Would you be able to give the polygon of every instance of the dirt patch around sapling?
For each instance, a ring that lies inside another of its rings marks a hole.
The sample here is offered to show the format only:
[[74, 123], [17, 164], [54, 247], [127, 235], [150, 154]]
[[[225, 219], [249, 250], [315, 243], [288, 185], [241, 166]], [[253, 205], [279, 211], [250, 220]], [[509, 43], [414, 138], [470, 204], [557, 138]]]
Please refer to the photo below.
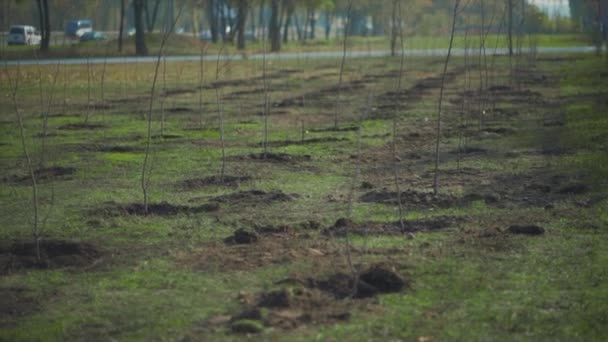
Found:
[[[258, 333], [268, 328], [288, 330], [304, 326], [329, 325], [350, 320], [352, 310], [374, 311], [374, 304], [368, 299], [378, 295], [388, 293], [397, 293], [405, 290], [410, 287], [410, 281], [398, 273], [393, 267], [376, 264], [352, 273], [339, 272], [319, 277], [311, 277], [295, 276], [276, 282], [278, 288], [256, 294], [240, 293], [237, 298], [244, 306], [240, 311], [221, 320], [212, 318], [205, 323], [208, 328], [213, 328], [214, 323], [226, 324], [233, 333]], [[352, 298], [352, 300], [343, 300], [347, 298]]]
[[[272, 141], [268, 142], [266, 146], [273, 147], [283, 147], [293, 145], [304, 145], [322, 143], [340, 142], [349, 141], [349, 139], [344, 137], [340, 138], [334, 137], [324, 137], [320, 138], [315, 138], [299, 140], [292, 140]], [[258, 147], [262, 147], [265, 143], [259, 143], [254, 146]]]
[[310, 155], [293, 155], [285, 153], [258, 153], [254, 154], [250, 154], [245, 156], [232, 156], [227, 159], [238, 161], [255, 161], [259, 162], [282, 163], [292, 163], [309, 161], [312, 159]]
[[[401, 192], [401, 204], [407, 208], [423, 208], [436, 207], [445, 208], [458, 205], [459, 201], [457, 197], [449, 194], [444, 194], [440, 193], [436, 195], [431, 192], [421, 191], [409, 189]], [[398, 196], [397, 192], [384, 189], [383, 190], [371, 191], [364, 194], [359, 198], [360, 201], [366, 203], [378, 203], [395, 205], [398, 204]]]
[[101, 208], [88, 211], [90, 216], [102, 216], [106, 217], [129, 216], [173, 216], [181, 214], [195, 214], [207, 212], [214, 212], [220, 209], [219, 203], [211, 203], [199, 206], [174, 205], [166, 202], [154, 203], [148, 204], [147, 212], [143, 203], [119, 204], [111, 201], [105, 203]]
[[211, 186], [237, 186], [241, 184], [251, 180], [251, 177], [247, 176], [232, 176], [226, 175], [222, 177], [215, 175], [210, 177], [186, 179], [182, 181], [177, 184], [177, 187], [185, 191], [189, 191], [203, 188]]
[[40, 260], [38, 260], [37, 250], [35, 241], [31, 240], [29, 241], [16, 241], [10, 244], [0, 246], [0, 274], [9, 274], [23, 269], [40, 268], [57, 268], [68, 267], [85, 268], [92, 265], [95, 261], [102, 257], [102, 252], [94, 245], [89, 243], [58, 240], [42, 240], [39, 242], [40, 252]]
[[295, 194], [287, 194], [277, 190], [268, 192], [260, 190], [247, 190], [249, 191], [244, 191], [232, 193], [215, 197], [211, 199], [211, 202], [233, 205], [245, 205], [267, 204], [275, 202], [289, 202], [294, 200], [299, 196]]
[[[67, 180], [72, 179], [73, 174], [76, 172], [76, 168], [72, 167], [63, 167], [57, 166], [55, 167], [50, 167], [42, 168], [34, 170], [34, 175], [36, 182], [40, 182], [56, 180]], [[3, 181], [7, 183], [31, 184], [31, 175], [12, 175], [7, 177], [3, 178]]]
[[310, 129], [310, 132], [322, 133], [325, 132], [355, 132], [359, 130], [359, 126], [345, 126], [341, 127], [336, 127], [320, 128]]
[[109, 127], [107, 126], [102, 124], [86, 123], [69, 123], [71, 124], [66, 124], [58, 127], [58, 129], [63, 130], [94, 130], [101, 129]]
[[367, 221], [359, 223], [345, 218], [340, 218], [331, 226], [323, 230], [324, 234], [332, 236], [344, 236], [347, 234], [352, 234], [362, 236], [393, 235], [400, 235], [405, 233], [424, 232], [438, 231], [452, 227], [464, 221], [464, 218], [449, 216], [443, 216], [434, 218], [418, 220], [403, 220], [403, 228], [400, 222], [392, 222], [388, 223]]

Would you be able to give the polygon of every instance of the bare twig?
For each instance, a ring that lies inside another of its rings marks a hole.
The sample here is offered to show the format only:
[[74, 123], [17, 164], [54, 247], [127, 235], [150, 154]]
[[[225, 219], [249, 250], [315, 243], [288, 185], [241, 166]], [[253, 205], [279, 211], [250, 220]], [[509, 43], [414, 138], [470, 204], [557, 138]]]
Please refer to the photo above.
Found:
[[338, 117], [340, 104], [340, 100], [342, 84], [344, 70], [346, 59], [347, 47], [347, 43], [349, 28], [350, 23], [351, 25], [351, 15], [353, 0], [349, 0], [347, 10], [347, 14], [346, 23], [344, 29], [343, 46], [342, 57], [340, 67], [338, 86], [337, 91], [334, 112], [334, 129], [338, 129]]
[[443, 95], [444, 94], [445, 80], [447, 69], [451, 55], [454, 37], [456, 21], [460, 0], [455, 0], [453, 12], [449, 46], [442, 74], [440, 91], [438, 103], [438, 111], [436, 127], [435, 159], [434, 175], [433, 182], [433, 193], [437, 195], [439, 186], [438, 182], [439, 160], [439, 149], [441, 133], [441, 115]]
[[22, 146], [22, 150], [25, 157], [29, 175], [32, 183], [32, 199], [33, 213], [32, 234], [35, 240], [37, 261], [40, 262], [41, 258], [40, 247], [40, 236], [41, 238], [39, 222], [39, 201], [38, 188], [34, 169], [27, 145], [25, 136], [25, 132], [22, 115], [19, 108], [17, 97], [19, 87], [20, 71], [19, 64], [17, 64], [17, 75], [13, 84], [13, 81], [9, 71], [5, 59], [5, 70], [11, 91], [10, 95], [13, 105], [19, 129], [19, 133]]
[[149, 196], [148, 192], [149, 188], [150, 174], [151, 170], [148, 164], [150, 157], [152, 130], [152, 113], [155, 91], [161, 60], [164, 50], [165, 45], [172, 32], [182, 12], [182, 8], [180, 8], [179, 12], [172, 24], [171, 28], [163, 36], [157, 57], [152, 85], [151, 87], [149, 105], [147, 119], [147, 134], [144, 160], [142, 164], [141, 180], [141, 184], [144, 200], [144, 214], [148, 214], [148, 206]]

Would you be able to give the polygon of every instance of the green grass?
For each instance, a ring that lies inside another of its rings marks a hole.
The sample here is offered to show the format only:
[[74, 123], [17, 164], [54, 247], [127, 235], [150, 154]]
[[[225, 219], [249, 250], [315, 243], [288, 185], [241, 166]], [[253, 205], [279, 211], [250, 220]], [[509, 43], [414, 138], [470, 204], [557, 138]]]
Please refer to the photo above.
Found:
[[[105, 337], [120, 340], [179, 340], [188, 335], [200, 340], [238, 340], [244, 336], [230, 334], [228, 326], [208, 329], [203, 322], [216, 315], [234, 315], [244, 307], [239, 299], [281, 286], [275, 283], [291, 276], [318, 277], [337, 271], [348, 271], [343, 253], [347, 240], [325, 236], [321, 231], [349, 213], [348, 195], [354, 186], [351, 218], [355, 221], [397, 222], [397, 206], [358, 202], [361, 181], [371, 181], [377, 190], [393, 191], [394, 182], [389, 147], [392, 120], [373, 118], [362, 120], [361, 163], [358, 177], [352, 156], [357, 152], [358, 132], [312, 132], [333, 125], [334, 95], [308, 99], [307, 108], [295, 107], [269, 116], [269, 141], [300, 140], [300, 119], [306, 121], [307, 139], [328, 137], [347, 138], [341, 141], [272, 147], [271, 152], [313, 156], [310, 162], [279, 163], [227, 160], [227, 175], [248, 175], [254, 179], [231, 187], [213, 186], [185, 191], [176, 185], [182, 180], [218, 175], [220, 162], [218, 122], [214, 89], [203, 90], [203, 130], [198, 128], [199, 111], [167, 113], [166, 131], [181, 138], [154, 141], [150, 201], [192, 206], [204, 204], [215, 196], [253, 189], [298, 194], [292, 202], [222, 204], [219, 212], [167, 216], [108, 216], [98, 210], [111, 202], [122, 204], [141, 202], [140, 176], [146, 130], [141, 113], [148, 100], [114, 102], [104, 115], [96, 110], [89, 122], [105, 124], [105, 128], [92, 130], [62, 130], [61, 125], [83, 122], [87, 91], [86, 69], [74, 66], [67, 69], [69, 78], [67, 115], [49, 118], [50, 137], [46, 148], [50, 163], [77, 168], [71, 179], [39, 182], [42, 213], [50, 212], [43, 238], [92, 242], [104, 250], [104, 259], [88, 271], [77, 268], [23, 270], [0, 277], [0, 293], [33, 301], [39, 306], [20, 315], [0, 318], [0, 340], [87, 340]], [[353, 263], [363, 265], [377, 262], [392, 265], [411, 283], [406, 291], [351, 305], [351, 319], [334, 324], [306, 324], [295, 330], [266, 329], [253, 340], [416, 340], [424, 335], [439, 340], [568, 340], [603, 341], [608, 334], [606, 317], [608, 247], [608, 201], [604, 198], [586, 206], [581, 202], [607, 193], [606, 108], [591, 95], [607, 88], [603, 60], [581, 55], [576, 63], [540, 60], [533, 71], [560, 77], [558, 82], [523, 85], [527, 89], [544, 92], [546, 103], [535, 104], [498, 100], [497, 107], [522, 109], [522, 117], [498, 119], [491, 123], [512, 128], [515, 134], [474, 140], [472, 145], [486, 148], [489, 153], [463, 159], [460, 166], [481, 171], [478, 178], [441, 177], [441, 192], [459, 196], [498, 177], [563, 174], [586, 183], [591, 190], [587, 194], [560, 197], [553, 209], [521, 204], [498, 207], [482, 200], [448, 208], [405, 209], [405, 220], [421, 220], [450, 215], [463, 219], [447, 229], [417, 233], [411, 241], [402, 236], [351, 236]], [[429, 93], [411, 111], [400, 113], [398, 148], [403, 189], [430, 190], [430, 162], [405, 157], [412, 151], [425, 156], [431, 151], [435, 93]], [[225, 135], [227, 156], [240, 156], [262, 152], [263, 119], [260, 115], [260, 93], [227, 98], [231, 92], [256, 89], [261, 85], [253, 81], [221, 88], [226, 100]], [[269, 82], [279, 88], [270, 95], [274, 101], [334, 85], [336, 76], [309, 77], [337, 71], [335, 60], [273, 62], [268, 72], [298, 68], [296, 72]], [[0, 185], [0, 241], [31, 239], [31, 187], [4, 181]], [[152, 65], [130, 66], [114, 65], [107, 68], [106, 101], [147, 94]], [[36, 164], [41, 156], [40, 139], [34, 137], [41, 129], [36, 66], [21, 68], [22, 105], [28, 146]], [[9, 98], [0, 99], [2, 177], [27, 174]], [[287, 236], [267, 247], [268, 238], [254, 247], [224, 246], [222, 241], [237, 228], [253, 229], [255, 225], [291, 225], [301, 236]], [[394, 89], [395, 80], [389, 76], [364, 89], [342, 94], [340, 127], [356, 125], [371, 88], [376, 96]], [[390, 72], [400, 66], [397, 58], [349, 60], [345, 81]], [[197, 63], [168, 64], [167, 80], [171, 89], [197, 86]], [[435, 75], [440, 71], [439, 59], [411, 59], [403, 87], [410, 87], [420, 78]], [[510, 224], [534, 223], [547, 228], [543, 236], [531, 237], [506, 234], [481, 238], [483, 232], [505, 231]], [[220, 75], [222, 79], [246, 79], [259, 76], [260, 62], [246, 61], [234, 63]], [[440, 170], [455, 170], [456, 134], [446, 131]], [[286, 248], [284, 259], [243, 268], [231, 259], [244, 250], [260, 254], [244, 254], [243, 263], [253, 261]], [[198, 108], [198, 92], [167, 97], [166, 107]], [[518, 121], [553, 114], [558, 107], [564, 126], [547, 128], [537, 121]], [[501, 57], [496, 60], [498, 84], [508, 83], [509, 60]], [[537, 153], [548, 142], [570, 152], [548, 156]], [[136, 149], [128, 152], [100, 152], [93, 146], [128, 146]], [[573, 37], [545, 37], [543, 44], [567, 44]], [[159, 133], [159, 98], [154, 103], [153, 133]], [[445, 128], [455, 128], [454, 107], [448, 107]], [[57, 91], [53, 113], [63, 112], [60, 86]], [[318, 221], [320, 230], [300, 230], [302, 222]], [[461, 77], [448, 86], [452, 94], [463, 88]], [[308, 247], [325, 252], [323, 259], [306, 255]], [[215, 249], [227, 259], [220, 262], [209, 256]], [[93, 82], [94, 100], [99, 100], [99, 82]], [[440, 40], [428, 40], [428, 47], [442, 47]], [[8, 83], [0, 81], [0, 91], [9, 92]], [[213, 63], [205, 63], [209, 74], [215, 71]], [[422, 133], [417, 140], [408, 136], [413, 131]], [[101, 68], [92, 68], [98, 81]], [[365, 40], [354, 39], [352, 44], [365, 44]], [[379, 47], [387, 42], [371, 39]], [[546, 104], [564, 100], [554, 107]]]

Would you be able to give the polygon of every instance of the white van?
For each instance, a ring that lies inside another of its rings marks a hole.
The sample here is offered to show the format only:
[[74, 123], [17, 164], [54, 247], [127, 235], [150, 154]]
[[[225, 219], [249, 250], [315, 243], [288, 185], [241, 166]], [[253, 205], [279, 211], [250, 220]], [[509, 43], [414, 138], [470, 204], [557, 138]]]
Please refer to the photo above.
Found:
[[39, 45], [41, 41], [41, 37], [37, 30], [33, 26], [23, 25], [14, 25], [10, 27], [8, 39], [8, 45]]

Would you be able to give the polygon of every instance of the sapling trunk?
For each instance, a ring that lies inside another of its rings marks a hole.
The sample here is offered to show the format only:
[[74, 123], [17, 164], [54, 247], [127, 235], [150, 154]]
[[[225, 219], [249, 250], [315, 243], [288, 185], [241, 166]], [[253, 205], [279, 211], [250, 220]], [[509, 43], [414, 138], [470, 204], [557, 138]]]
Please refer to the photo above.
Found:
[[269, 103], [268, 96], [268, 91], [266, 69], [266, 35], [263, 35], [262, 42], [262, 77], [264, 98], [263, 107], [264, 128], [263, 137], [263, 159], [267, 158], [268, 148], [268, 108], [269, 110], [268, 101]]
[[25, 157], [32, 188], [32, 208], [33, 212], [32, 233], [36, 246], [36, 253], [37, 261], [41, 262], [40, 243], [40, 239], [41, 237], [39, 223], [39, 202], [37, 181], [32, 161], [27, 146], [25, 135], [25, 131], [23, 122], [23, 118], [18, 105], [17, 96], [19, 85], [20, 73], [19, 64], [17, 64], [17, 75], [14, 82], [12, 80], [5, 60], [5, 70], [11, 91], [10, 96], [13, 104], [14, 110], [18, 125], [21, 144], [23, 153]]
[[85, 124], [88, 123], [91, 113], [91, 72], [90, 57], [88, 54], [86, 60], [87, 80], [87, 110], [85, 118]]
[[[100, 88], [100, 99], [102, 115], [102, 121], [106, 122], [105, 121], [106, 117], [105, 98], [105, 80], [107, 64], [108, 47], [106, 46], [104, 57], [104, 61], [102, 67], [101, 81]], [[104, 135], [105, 133], [105, 128], [104, 130]]]
[[219, 79], [220, 61], [221, 54], [224, 47], [222, 42], [222, 46], [218, 52], [216, 64], [216, 73], [215, 77], [216, 85], [216, 98], [218, 114], [219, 124], [220, 141], [221, 149], [221, 158], [220, 179], [220, 183], [224, 183], [225, 172], [226, 158], [225, 151], [224, 128], [223, 109], [221, 92], [220, 87], [218, 83]]
[[452, 16], [452, 22], [450, 34], [450, 38], [448, 50], [442, 74], [440, 90], [438, 104], [438, 109], [436, 129], [435, 156], [435, 162], [433, 182], [433, 193], [437, 195], [439, 186], [438, 182], [439, 160], [439, 149], [441, 133], [441, 115], [442, 105], [445, 83], [445, 79], [450, 58], [453, 44], [455, 29], [456, 21], [460, 0], [455, 0], [454, 5]]
[[343, 76], [346, 59], [347, 46], [347, 42], [349, 29], [351, 12], [352, 8], [352, 0], [349, 0], [348, 4], [346, 22], [344, 30], [343, 46], [342, 57], [340, 67], [339, 78], [336, 99], [335, 103], [334, 116], [334, 129], [338, 129], [338, 116], [340, 104], [340, 100]]
[[149, 192], [148, 194], [151, 168], [149, 165], [152, 133], [152, 114], [155, 91], [161, 60], [164, 50], [165, 45], [169, 37], [174, 30], [175, 25], [182, 13], [181, 7], [177, 16], [173, 22], [171, 28], [163, 35], [156, 60], [154, 74], [150, 92], [150, 96], [149, 105], [147, 113], [147, 131], [145, 151], [144, 160], [142, 164], [141, 179], [141, 187], [143, 194], [143, 200], [144, 214], [149, 214]]
[[202, 107], [203, 99], [203, 93], [204, 71], [204, 49], [201, 45], [200, 49], [199, 68], [199, 97], [198, 101], [199, 119], [199, 129], [202, 130], [203, 128], [203, 111]]
[[53, 73], [52, 82], [46, 107], [42, 109], [42, 123], [41, 142], [40, 159], [40, 163], [39, 167], [43, 168], [45, 164], [47, 156], [46, 149], [46, 143], [48, 136], [48, 123], [49, 115], [53, 101], [54, 96], [54, 92], [60, 69], [60, 63], [58, 62]]
[[[397, 121], [398, 114], [396, 111], [393, 116], [393, 130], [392, 151], [393, 167], [395, 187], [397, 193], [398, 209], [400, 228], [403, 233], [405, 228], [403, 217], [403, 209], [400, 190], [398, 172], [399, 168], [396, 147]], [[401, 94], [402, 82], [404, 67], [404, 61], [405, 55], [402, 23], [403, 21], [401, 15], [401, 2], [399, 2], [397, 6], [399, 25], [399, 34], [401, 54], [397, 88], [397, 94], [396, 99], [399, 99]], [[399, 106], [396, 106], [398, 112], [398, 110]]]
[[164, 137], [164, 133], [165, 115], [164, 106], [166, 99], [167, 90], [166, 81], [166, 56], [163, 56], [163, 60], [162, 65], [163, 63], [162, 76], [163, 87], [162, 90], [162, 94], [160, 97], [160, 112], [161, 116], [160, 121], [160, 138], [163, 139]]

